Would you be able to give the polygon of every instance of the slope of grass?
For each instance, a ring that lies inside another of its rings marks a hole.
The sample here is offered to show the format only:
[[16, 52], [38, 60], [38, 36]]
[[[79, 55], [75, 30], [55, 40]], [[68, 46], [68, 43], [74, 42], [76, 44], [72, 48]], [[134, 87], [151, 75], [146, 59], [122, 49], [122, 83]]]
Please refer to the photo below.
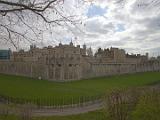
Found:
[[[58, 116], [44, 117], [35, 117], [30, 120], [106, 120], [105, 117], [106, 119], [105, 112], [102, 110], [98, 110], [100, 111], [96, 111], [83, 114], [76, 115], [66, 116]], [[16, 117], [18, 116], [14, 116], [12, 115], [8, 116], [0, 115], [0, 120], [22, 120], [20, 116]]]
[[69, 104], [74, 101], [75, 103], [78, 102], [80, 96], [91, 97], [105, 94], [106, 92], [114, 88], [122, 88], [140, 86], [151, 84], [158, 82], [160, 82], [160, 73], [158, 72], [147, 72], [145, 73], [139, 73], [127, 75], [120, 75], [109, 77], [94, 78], [86, 80], [84, 80], [69, 82], [64, 83], [52, 82], [44, 80], [38, 80], [25, 77], [6, 75], [0, 74], [0, 95], [10, 96], [16, 98], [22, 98], [26, 99], [35, 100], [35, 98], [40, 98], [43, 100], [49, 100], [53, 102], [57, 101], [57, 104]]
[[[104, 109], [86, 113], [77, 115], [61, 116], [52, 116], [46, 117], [48, 116], [42, 117], [33, 117], [28, 120], [118, 120], [122, 118], [129, 120], [159, 120], [160, 118], [160, 95], [159, 88], [157, 88], [157, 84], [154, 89], [154, 86], [150, 87], [143, 87], [143, 89], [139, 88], [135, 91], [119, 91], [119, 89], [115, 94], [115, 91], [111, 93], [115, 95], [119, 98], [126, 96], [128, 96], [127, 99], [120, 99], [123, 101], [116, 101], [117, 104], [111, 104], [111, 106], [109, 107], [105, 107]], [[1, 115], [0, 113], [0, 120], [22, 120], [22, 117], [25, 117], [21, 114], [17, 115], [19, 116], [9, 115]], [[131, 97], [136, 97], [138, 94], [138, 99], [133, 99], [136, 100], [134, 101], [129, 101], [134, 98]], [[134, 93], [138, 90], [140, 92], [136, 93]], [[115, 97], [114, 97], [110, 100], [112, 101]], [[131, 104], [124, 104], [126, 103], [130, 102], [129, 103]], [[117, 94], [122, 92], [123, 94]], [[128, 102], [128, 98], [130, 98], [130, 99]], [[130, 97], [130, 92], [131, 92], [131, 96]], [[115, 115], [117, 116], [115, 119]], [[123, 93], [128, 93], [126, 94]]]
[[9, 115], [11, 116], [1, 115], [0, 116], [0, 120], [19, 120], [21, 119], [15, 116]]

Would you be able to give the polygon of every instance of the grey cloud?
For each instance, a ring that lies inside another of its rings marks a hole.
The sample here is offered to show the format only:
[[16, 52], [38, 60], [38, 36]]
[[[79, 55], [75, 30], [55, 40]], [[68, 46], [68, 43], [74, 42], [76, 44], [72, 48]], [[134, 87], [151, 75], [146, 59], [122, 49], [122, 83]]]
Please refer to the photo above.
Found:
[[114, 27], [113, 23], [109, 22], [111, 23], [105, 24], [103, 26], [104, 29], [114, 30], [115, 29], [115, 25]]
[[100, 23], [96, 23], [96, 21], [89, 23], [86, 24], [86, 28], [87, 32], [96, 33], [103, 34], [107, 34], [108, 32], [108, 30], [104, 29], [103, 28], [101, 24]]
[[108, 21], [102, 20], [101, 22], [101, 19], [105, 19], [100, 17], [98, 18], [94, 18], [90, 20], [85, 23], [86, 25], [86, 31], [88, 32], [102, 34], [106, 34], [115, 30], [115, 28], [113, 24], [114, 23], [109, 22], [108, 24]]
[[[126, 48], [128, 52], [140, 52], [140, 53], [152, 51], [151, 48], [158, 48], [160, 45], [160, 39], [159, 41], [160, 35], [160, 15], [158, 10], [160, 7], [160, 5], [153, 3], [150, 2], [153, 0], [136, 0], [135, 4], [132, 0], [126, 1], [128, 0], [123, 0], [119, 5], [116, 1], [118, 0], [114, 0], [114, 1], [108, 3], [108, 8], [112, 10], [110, 10], [110, 16], [106, 15], [105, 14], [105, 19], [106, 19], [105, 23], [99, 23], [99, 21], [94, 20], [94, 24], [92, 23], [93, 21], [88, 21], [91, 22], [90, 26], [88, 26], [88, 28], [92, 28], [93, 26], [97, 26], [96, 27], [92, 29], [88, 29], [91, 33], [95, 33], [98, 34], [99, 38], [100, 38], [104, 39], [99, 42], [97, 37], [97, 42], [88, 42], [88, 44], [96, 46], [100, 46], [104, 47], [109, 46], [115, 46], [119, 47]], [[116, 34], [114, 25], [118, 24], [119, 23], [123, 23], [126, 27], [126, 31], [121, 33], [122, 34]], [[139, 6], [140, 3], [144, 3], [144, 5], [147, 3], [152, 3], [148, 6]], [[102, 34], [101, 30], [108, 30], [107, 34]], [[160, 51], [159, 48], [155, 50]], [[112, 7], [114, 4], [114, 8], [109, 8]], [[114, 41], [115, 39], [120, 41]], [[105, 42], [104, 38], [105, 39], [107, 40]], [[132, 4], [128, 3], [132, 2]], [[111, 30], [112, 32], [108, 31]]]
[[155, 30], [152, 32], [156, 32], [156, 30], [160, 30], [160, 15], [155, 16], [157, 17], [148, 18], [143, 20], [141, 20], [141, 24], [144, 24], [148, 29], [153, 30]]
[[105, 40], [107, 41], [101, 40], [97, 41], [91, 41], [86, 43], [86, 45], [94, 47], [98, 48], [97, 47], [105, 48], [114, 47], [120, 47], [124, 45], [125, 45], [126, 42], [122, 41], [109, 41]]
[[93, 38], [98, 38], [100, 36], [98, 34], [90, 33], [86, 33], [86, 37], [87, 37], [92, 39]]
[[150, 56], [160, 56], [160, 47], [155, 47], [157, 48], [152, 48], [145, 50], [148, 51], [149, 51]]
[[160, 6], [158, 5], [160, 4], [159, 0], [137, 0], [133, 3], [135, 4], [132, 4], [131, 9], [131, 13], [139, 15], [143, 15], [143, 17], [149, 17], [157, 14], [158, 13], [159, 13]]

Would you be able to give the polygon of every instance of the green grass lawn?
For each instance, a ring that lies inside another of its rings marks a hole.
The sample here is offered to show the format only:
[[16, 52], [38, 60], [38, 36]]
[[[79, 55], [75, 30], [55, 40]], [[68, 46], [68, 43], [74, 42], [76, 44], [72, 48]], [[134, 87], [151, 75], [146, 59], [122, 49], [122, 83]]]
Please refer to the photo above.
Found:
[[77, 81], [61, 83], [56, 82], [52, 82], [44, 80], [37, 80], [25, 77], [6, 75], [0, 74], [0, 95], [9, 96], [15, 98], [19, 98], [28, 99], [32, 101], [35, 101], [35, 99], [40, 98], [42, 99], [42, 103], [46, 105], [45, 101], [49, 101], [54, 104], [61, 104], [59, 105], [65, 104], [69, 104], [72, 102], [76, 103], [79, 101], [79, 97], [85, 97], [85, 99], [93, 98], [94, 100], [94, 96], [99, 96], [104, 94], [112, 89], [117, 88], [125, 88], [130, 87], [143, 86], [148, 84], [152, 84], [158, 82], [160, 82], [160, 72], [147, 72], [145, 73], [139, 73], [127, 75], [120, 75], [109, 77], [103, 77]]

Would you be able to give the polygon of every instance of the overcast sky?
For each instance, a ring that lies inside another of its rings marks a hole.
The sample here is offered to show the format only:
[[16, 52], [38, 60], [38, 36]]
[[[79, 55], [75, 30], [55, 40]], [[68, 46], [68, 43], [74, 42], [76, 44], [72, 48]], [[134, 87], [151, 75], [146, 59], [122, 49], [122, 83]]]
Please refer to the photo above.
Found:
[[[94, 50], [99, 47], [106, 48], [111, 47], [116, 47], [125, 49], [128, 53], [143, 53], [148, 52], [152, 55], [156, 55], [160, 54], [160, 1], [158, 0], [152, 1], [154, 0], [122, 0], [124, 2], [119, 2], [120, 0], [97, 0], [91, 4], [86, 4], [80, 7], [75, 0], [66, 0], [64, 4], [64, 8], [68, 13], [73, 14], [79, 15], [82, 20], [83, 25], [71, 26], [67, 26], [63, 28], [61, 27], [52, 28], [53, 32], [51, 36], [47, 30], [43, 35], [44, 38], [43, 45], [55, 45], [60, 41], [65, 44], [70, 42], [71, 38], [75, 44], [80, 44], [81, 46], [84, 42], [89, 48], [91, 46]], [[23, 48], [23, 43], [22, 46]]]

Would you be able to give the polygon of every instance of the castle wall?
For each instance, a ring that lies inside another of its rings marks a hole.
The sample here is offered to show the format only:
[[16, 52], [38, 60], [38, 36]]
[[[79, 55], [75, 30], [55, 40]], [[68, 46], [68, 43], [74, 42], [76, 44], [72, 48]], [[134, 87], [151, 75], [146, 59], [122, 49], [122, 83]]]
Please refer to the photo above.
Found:
[[47, 65], [34, 62], [18, 62], [4, 61], [0, 61], [0, 73], [15, 75], [26, 76], [34, 78], [39, 78], [40, 76], [42, 80], [43, 79], [54, 81], [65, 81], [76, 80], [81, 78], [80, 70], [80, 66], [77, 64], [73, 64], [67, 65], [69, 64], [64, 64], [58, 65], [60, 64], [51, 65]]
[[90, 65], [90, 69], [88, 69], [88, 73], [86, 72], [84, 73], [89, 75], [83, 75], [83, 77], [90, 78], [88, 77], [92, 77], [107, 76], [119, 74], [123, 74], [133, 72], [135, 72], [135, 65], [131, 64], [124, 64], [120, 63], [122, 64], [118, 64], [106, 63], [108, 64], [104, 63], [94, 63]]
[[48, 67], [46, 65], [42, 64], [32, 63], [34, 62], [30, 63], [32, 62], [18, 62], [4, 61], [0, 61], [0, 73], [10, 74], [15, 75], [26, 76], [36, 78], [41, 77], [43, 80], [43, 78], [47, 78], [48, 74]]
[[67, 81], [83, 79], [94, 77], [107, 76], [115, 75], [119, 74], [134, 73], [138, 72], [155, 71], [159, 71], [160, 69], [160, 62], [148, 62], [139, 64], [121, 63], [90, 63], [82, 59], [81, 64], [60, 64], [62, 65], [57, 64], [47, 65], [34, 62], [18, 62], [4, 61], [0, 61], [0, 73], [10, 74], [15, 75], [26, 76], [34, 78], [38, 78], [40, 77], [43, 79], [54, 81]]
[[94, 63], [90, 64], [90, 65], [86, 72], [85, 70], [87, 68], [83, 68], [83, 72], [84, 70], [82, 77], [83, 78], [99, 77], [102, 76], [108, 76], [120, 74], [135, 73], [141, 72], [154, 71], [159, 71], [160, 69], [160, 63], [158, 62], [154, 62], [152, 63], [148, 62], [146, 63], [135, 64], [125, 63], [112, 63], [114, 64], [108, 63]]
[[77, 64], [60, 64], [62, 65], [58, 64], [60, 65], [48, 65], [49, 71], [48, 69], [49, 73], [48, 78], [49, 80], [58, 81], [65, 81], [76, 80], [80, 79], [81, 75], [80, 77], [81, 73], [80, 75], [80, 66]]

